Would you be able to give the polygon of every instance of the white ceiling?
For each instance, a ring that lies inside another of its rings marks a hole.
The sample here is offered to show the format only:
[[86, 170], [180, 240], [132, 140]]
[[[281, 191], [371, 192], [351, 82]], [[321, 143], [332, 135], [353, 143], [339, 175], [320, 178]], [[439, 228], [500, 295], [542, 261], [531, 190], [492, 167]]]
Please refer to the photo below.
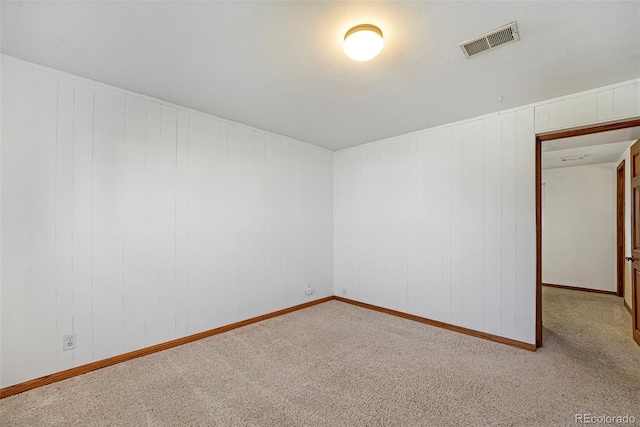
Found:
[[[542, 169], [548, 169], [618, 162], [629, 147], [640, 138], [640, 127], [629, 128], [574, 137], [564, 138], [542, 142]], [[575, 157], [584, 157], [580, 159], [562, 161], [563, 158], [573, 158]]]
[[[598, 164], [613, 163], [619, 161], [624, 153], [635, 141], [624, 141], [615, 143], [588, 146], [583, 148], [570, 148], [561, 150], [551, 151], [543, 153], [542, 166], [543, 169], [550, 169]], [[583, 157], [579, 159], [562, 161], [562, 158], [573, 158], [575, 157]]]
[[[2, 1], [1, 39], [3, 53], [267, 130], [333, 149], [342, 148], [640, 77], [640, 2], [239, 2], [110, 2]], [[378, 25], [385, 34], [385, 47], [379, 56], [364, 64], [350, 60], [342, 53], [341, 42], [346, 29], [363, 22]], [[515, 20], [518, 24], [522, 40], [466, 60], [457, 44]]]
[[611, 131], [589, 134], [587, 135], [563, 138], [543, 142], [542, 147], [543, 152], [569, 149], [570, 148], [579, 148], [597, 145], [616, 143], [622, 141], [637, 141], [640, 137], [640, 126]]

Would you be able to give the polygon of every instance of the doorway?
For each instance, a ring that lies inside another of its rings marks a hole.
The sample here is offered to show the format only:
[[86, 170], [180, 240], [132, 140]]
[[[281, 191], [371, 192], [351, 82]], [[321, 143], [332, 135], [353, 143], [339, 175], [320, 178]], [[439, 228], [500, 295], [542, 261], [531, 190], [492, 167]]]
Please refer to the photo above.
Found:
[[[546, 133], [536, 135], [536, 145], [535, 150], [536, 160], [535, 169], [536, 177], [535, 181], [536, 189], [536, 346], [541, 348], [543, 344], [542, 291], [542, 193], [542, 155], [544, 142], [573, 137], [595, 134], [623, 129], [640, 127], [640, 119], [629, 120], [616, 122], [594, 126], [557, 131]], [[637, 304], [634, 303], [632, 308], [634, 319], [638, 311]], [[633, 300], [637, 299], [634, 294]]]

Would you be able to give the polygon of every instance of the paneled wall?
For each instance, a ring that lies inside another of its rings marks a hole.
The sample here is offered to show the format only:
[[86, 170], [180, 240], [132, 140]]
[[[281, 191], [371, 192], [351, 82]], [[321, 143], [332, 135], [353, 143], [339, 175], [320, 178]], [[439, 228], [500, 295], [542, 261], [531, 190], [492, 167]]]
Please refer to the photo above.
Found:
[[[332, 294], [333, 153], [320, 148], [225, 121], [64, 74], [41, 69], [5, 56], [2, 62], [2, 200], [1, 387], [273, 311]], [[76, 332], [77, 349], [62, 352], [62, 334]], [[317, 289], [311, 298], [303, 292], [309, 282]]]
[[418, 133], [336, 153], [335, 292], [350, 298], [452, 324], [532, 343], [534, 333], [535, 270], [530, 267], [535, 255], [534, 166], [534, 144], [526, 144], [533, 132], [533, 108], [522, 111]]
[[635, 81], [590, 91], [575, 95], [556, 99], [535, 105], [535, 129], [536, 133], [587, 125], [590, 124], [628, 118], [640, 115], [640, 84]]
[[632, 81], [462, 122], [340, 151], [335, 156], [335, 179], [334, 292], [345, 297], [529, 343], [535, 343], [535, 133], [614, 120], [640, 115], [640, 83]]

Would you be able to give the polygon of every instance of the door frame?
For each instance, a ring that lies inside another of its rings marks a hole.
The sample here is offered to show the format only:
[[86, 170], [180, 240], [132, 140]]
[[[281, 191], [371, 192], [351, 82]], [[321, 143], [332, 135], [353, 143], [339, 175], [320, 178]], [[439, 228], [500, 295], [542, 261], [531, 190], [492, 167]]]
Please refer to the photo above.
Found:
[[594, 125], [559, 130], [536, 134], [535, 141], [535, 171], [536, 225], [536, 347], [542, 347], [542, 333], [543, 329], [542, 320], [542, 142], [569, 137], [579, 136], [616, 130], [640, 126], [640, 118], [628, 119]]
[[625, 291], [625, 282], [624, 278], [625, 264], [625, 225], [626, 189], [626, 172], [625, 161], [624, 158], [616, 168], [616, 248], [617, 296], [624, 297]]

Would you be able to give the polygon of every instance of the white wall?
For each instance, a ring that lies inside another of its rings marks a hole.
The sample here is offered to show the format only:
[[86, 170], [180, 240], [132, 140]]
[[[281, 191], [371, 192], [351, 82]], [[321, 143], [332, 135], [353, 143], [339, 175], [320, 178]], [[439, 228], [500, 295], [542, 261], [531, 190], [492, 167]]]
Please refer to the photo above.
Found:
[[[330, 151], [219, 119], [114, 88], [28, 64], [5, 56], [2, 62], [2, 219], [1, 306], [2, 324], [1, 383], [2, 387], [273, 311], [332, 294], [333, 155]], [[77, 332], [77, 350], [62, 352], [62, 334]], [[308, 282], [317, 289], [312, 298], [304, 294]]]
[[420, 133], [342, 151], [336, 153], [335, 293], [347, 288], [346, 297], [449, 323], [532, 343], [535, 331], [535, 270], [529, 267], [535, 257], [534, 144], [527, 144], [534, 127], [533, 109], [529, 109]]
[[349, 298], [529, 343], [535, 343], [535, 133], [607, 121], [640, 115], [640, 83], [633, 81], [590, 91], [340, 151], [335, 157], [335, 186], [334, 291]]
[[548, 283], [615, 292], [617, 288], [616, 277], [616, 163], [549, 169], [543, 170], [543, 216], [542, 251], [543, 283]]

